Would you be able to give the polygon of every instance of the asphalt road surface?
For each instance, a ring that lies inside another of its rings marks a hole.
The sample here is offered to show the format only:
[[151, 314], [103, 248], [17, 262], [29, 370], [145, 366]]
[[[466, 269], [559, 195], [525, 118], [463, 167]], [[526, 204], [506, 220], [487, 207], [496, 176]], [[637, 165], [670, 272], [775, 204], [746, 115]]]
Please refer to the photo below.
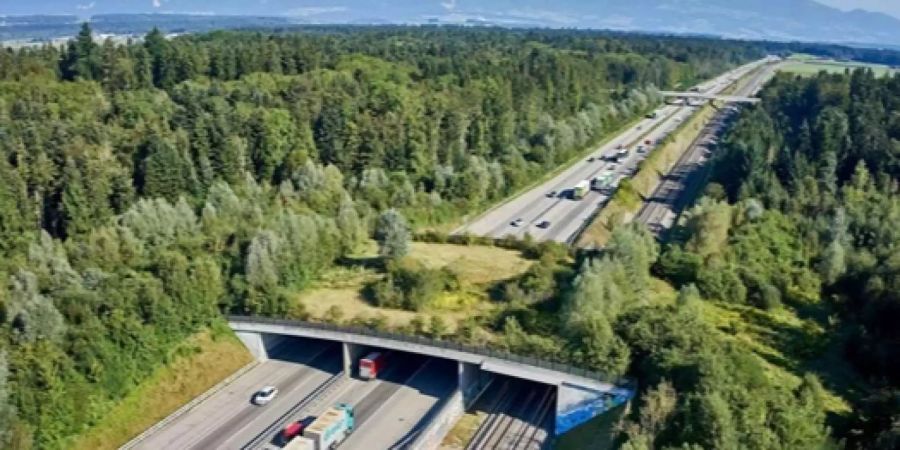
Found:
[[245, 442], [241, 448], [274, 450], [285, 446], [279, 434], [286, 424], [293, 421], [310, 421], [335, 403], [346, 403], [353, 406], [355, 418], [355, 431], [340, 445], [340, 449], [358, 449], [362, 450], [400, 448], [414, 440], [420, 430], [425, 426], [441, 400], [450, 396], [457, 385], [457, 362], [398, 353], [389, 360], [388, 366], [378, 379], [366, 380], [341, 376], [337, 382], [328, 389], [289, 414], [272, 421], [266, 430]]
[[[499, 238], [510, 236], [523, 237], [526, 233], [536, 240], [542, 241], [547, 240], [568, 243], [572, 242], [598, 209], [604, 206], [612, 192], [591, 191], [581, 200], [570, 199], [568, 194], [576, 184], [611, 170], [615, 179], [633, 176], [638, 164], [649, 154], [633, 151], [637, 144], [648, 140], [654, 144], [676, 128], [680, 122], [688, 119], [696, 109], [689, 106], [667, 105], [657, 109], [657, 117], [643, 119], [638, 125], [627, 130], [593, 152], [594, 161], [586, 160], [575, 164], [546, 182], [492, 209], [470, 223], [456, 230], [456, 234], [470, 234]], [[700, 92], [711, 94], [719, 93], [745, 74], [760, 65], [763, 61], [757, 61], [728, 72], [697, 87]], [[614, 165], [605, 158], [615, 153], [619, 144], [632, 149], [627, 159]], [[515, 223], [520, 218], [521, 224]]]
[[358, 422], [358, 428], [340, 447], [344, 449], [358, 450], [407, 448], [430, 421], [431, 417], [443, 400], [449, 397], [457, 387], [457, 362], [438, 359], [429, 359], [415, 370], [405, 382], [401, 383], [388, 381], [384, 382], [371, 394], [356, 405]]
[[[665, 233], [674, 225], [680, 212], [690, 203], [703, 179], [702, 172], [730, 118], [735, 114], [735, 109], [727, 108], [720, 111], [706, 126], [699, 136], [684, 153], [672, 169], [663, 179], [655, 191], [645, 202], [635, 219], [637, 222], [645, 224], [650, 231], [659, 238], [664, 237]], [[740, 87], [735, 94], [739, 96], [754, 96], [777, 71], [778, 63], [761, 67], [749, 82]]]
[[[339, 371], [341, 366], [340, 346], [312, 341], [291, 339], [274, 349], [269, 360], [258, 365], [188, 412], [139, 443], [136, 448], [149, 450], [168, 449], [233, 449], [240, 448], [298, 402]], [[265, 385], [275, 385], [280, 391], [277, 397], [265, 406], [257, 406], [251, 403], [252, 394]]]
[[[349, 403], [354, 407], [357, 430], [341, 445], [341, 449], [405, 448], [428, 423], [443, 399], [448, 398], [457, 386], [457, 362], [403, 354], [396, 355], [380, 378], [368, 381], [344, 376], [340, 373], [342, 354], [339, 345], [305, 340], [289, 340], [272, 351], [271, 359], [257, 366], [177, 419], [140, 442], [136, 449], [276, 449], [284, 446], [279, 433], [287, 423], [297, 420], [311, 420], [336, 403]], [[264, 407], [251, 404], [252, 395], [265, 384], [279, 387], [279, 395]]]

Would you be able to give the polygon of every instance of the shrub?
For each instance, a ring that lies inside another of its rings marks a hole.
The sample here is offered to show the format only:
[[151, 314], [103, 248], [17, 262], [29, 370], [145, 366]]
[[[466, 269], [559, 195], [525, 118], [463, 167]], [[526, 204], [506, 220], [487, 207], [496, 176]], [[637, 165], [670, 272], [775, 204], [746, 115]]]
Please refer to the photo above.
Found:
[[372, 299], [378, 306], [404, 309], [412, 311], [420, 311], [427, 307], [440, 293], [458, 289], [459, 283], [457, 276], [447, 268], [435, 269], [426, 268], [419, 264], [403, 263], [404, 264], [389, 264], [387, 276], [382, 280], [370, 286], [369, 293]]

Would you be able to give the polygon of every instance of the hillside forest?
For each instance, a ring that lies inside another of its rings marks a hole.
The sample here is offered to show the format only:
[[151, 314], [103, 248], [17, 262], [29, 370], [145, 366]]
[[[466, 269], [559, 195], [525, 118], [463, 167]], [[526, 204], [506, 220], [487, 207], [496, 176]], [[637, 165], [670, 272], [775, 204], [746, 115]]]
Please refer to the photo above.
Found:
[[[7, 281], [0, 290], [0, 447], [63, 449], [170, 358], [178, 343], [229, 313], [298, 317], [293, 297], [375, 238], [386, 277], [370, 293], [377, 305], [418, 311], [431, 290], [452, 289], [453, 275], [404, 264], [410, 238], [446, 240], [439, 230], [512, 194], [659, 104], [657, 89], [685, 87], [765, 54], [755, 43], [566, 31], [369, 27], [283, 32], [219, 32], [166, 39], [158, 30], [126, 45], [93, 42], [88, 26], [65, 47], [0, 51], [0, 278]], [[633, 411], [617, 430], [623, 448], [888, 448], [897, 443], [897, 292], [898, 161], [900, 78], [877, 79], [863, 71], [803, 79], [780, 76], [765, 89], [763, 105], [746, 110], [725, 138], [704, 196], [689, 213], [672, 243], [662, 246], [640, 227], [620, 226], [603, 253], [573, 255], [554, 245], [511, 242], [535, 261], [523, 276], [498, 287], [492, 300], [504, 305], [495, 316], [474, 318], [450, 334], [430, 334], [635, 377], [642, 389]], [[769, 361], [740, 343], [709, 316], [713, 309], [740, 308], [746, 315], [796, 314], [805, 327], [784, 331], [785, 359]], [[832, 350], [841, 367], [855, 375], [850, 387], [817, 362]], [[849, 400], [850, 410], [835, 414], [825, 403], [829, 391]], [[773, 364], [794, 375], [790, 383], [769, 376]]]
[[288, 294], [302, 289], [386, 222], [395, 238], [408, 224], [419, 227], [443, 223], [489, 204], [577, 154], [578, 150], [656, 105], [656, 88], [691, 84], [759, 55], [759, 50], [742, 44], [643, 37], [612, 37], [587, 33], [444, 29], [366, 28], [290, 34], [224, 32], [167, 39], [156, 29], [139, 42], [122, 45], [95, 42], [87, 25], [67, 47], [0, 51], [0, 277], [6, 281], [0, 291], [0, 435], [7, 448], [65, 448], [69, 439], [89, 428], [109, 408], [164, 362], [175, 344], [227, 313], [282, 315], [290, 309]]

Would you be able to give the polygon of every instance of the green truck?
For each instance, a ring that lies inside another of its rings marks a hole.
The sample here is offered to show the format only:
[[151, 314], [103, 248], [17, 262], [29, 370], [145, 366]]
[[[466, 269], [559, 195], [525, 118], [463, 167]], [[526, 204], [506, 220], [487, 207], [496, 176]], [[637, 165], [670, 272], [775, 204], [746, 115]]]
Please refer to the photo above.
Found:
[[575, 200], [579, 200], [583, 199], [585, 195], [589, 192], [590, 188], [590, 182], [587, 180], [583, 180], [575, 185], [572, 190], [572, 198]]

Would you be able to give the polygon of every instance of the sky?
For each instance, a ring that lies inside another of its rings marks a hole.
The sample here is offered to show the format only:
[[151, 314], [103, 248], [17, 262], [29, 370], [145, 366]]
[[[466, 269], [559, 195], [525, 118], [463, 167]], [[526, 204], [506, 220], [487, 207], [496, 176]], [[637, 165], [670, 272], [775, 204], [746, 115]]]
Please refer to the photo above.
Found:
[[[341, 8], [341, 0], [0, 0], [0, 14], [25, 14], [37, 12], [45, 13], [49, 11], [87, 16], [97, 12], [117, 12], [121, 10], [151, 12], [215, 12], [236, 14], [250, 10], [256, 14], [270, 13], [274, 15], [282, 15], [292, 12], [301, 13], [296, 15], [320, 14], [326, 9], [328, 13]], [[857, 8], [881, 12], [900, 18], [900, 0], [814, 0], [823, 4], [845, 10], [849, 10]], [[424, 3], [439, 3], [447, 9], [453, 9], [458, 0], [419, 0]], [[390, 5], [390, 0], [373, 0], [373, 4], [385, 3]], [[580, 0], [589, 4], [594, 0]], [[743, 2], [756, 0], [735, 0]], [[36, 5], [39, 11], [34, 11]]]
[[886, 13], [896, 17], [900, 18], [900, 0], [815, 0], [821, 3], [844, 10], [861, 9]]

